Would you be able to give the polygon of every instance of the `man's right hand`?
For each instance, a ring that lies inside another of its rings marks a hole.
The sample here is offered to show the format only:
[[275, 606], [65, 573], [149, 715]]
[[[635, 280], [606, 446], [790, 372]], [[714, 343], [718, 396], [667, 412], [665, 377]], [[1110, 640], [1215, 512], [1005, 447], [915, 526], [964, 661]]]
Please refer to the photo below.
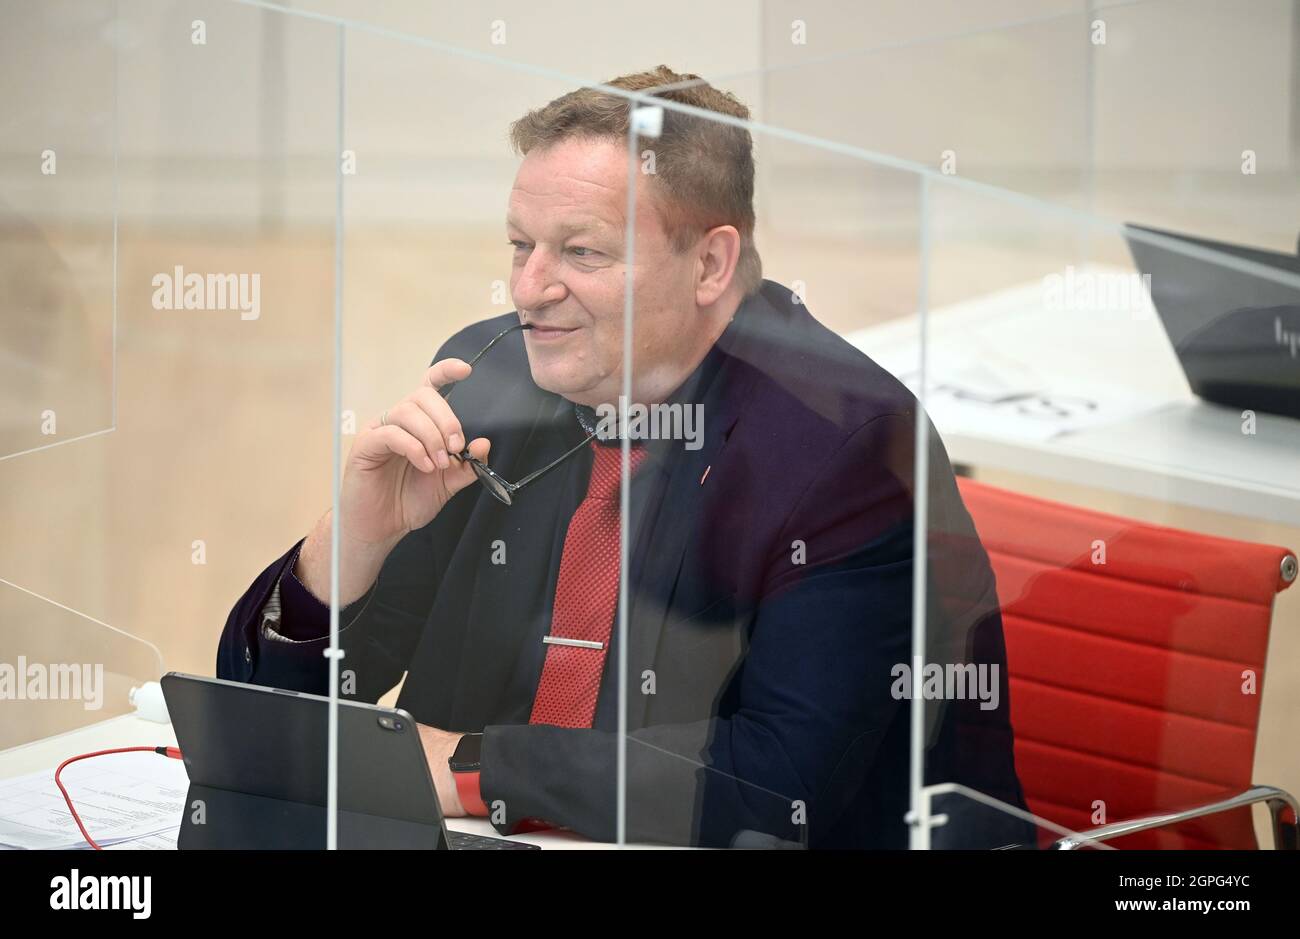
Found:
[[[462, 425], [438, 389], [468, 377], [472, 368], [461, 359], [447, 358], [431, 365], [417, 389], [368, 423], [353, 443], [345, 466], [339, 502], [342, 524], [340, 531], [340, 605], [350, 603], [368, 590], [389, 552], [406, 533], [427, 525], [456, 493], [477, 481], [471, 465], [454, 457], [465, 449]], [[327, 602], [329, 594], [330, 541], [330, 513], [326, 513], [303, 544], [294, 573], [315, 596]], [[486, 438], [478, 438], [469, 443], [470, 455], [486, 462], [490, 445]]]

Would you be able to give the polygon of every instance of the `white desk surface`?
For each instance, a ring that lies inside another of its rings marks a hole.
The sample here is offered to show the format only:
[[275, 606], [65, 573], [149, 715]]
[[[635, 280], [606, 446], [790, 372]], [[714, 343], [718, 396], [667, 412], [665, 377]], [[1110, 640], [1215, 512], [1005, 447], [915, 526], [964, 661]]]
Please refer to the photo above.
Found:
[[[927, 344], [934, 361], [948, 353], [973, 353], [997, 367], [999, 362], [1043, 376], [1049, 392], [1058, 384], [1067, 392], [1088, 385], [1129, 393], [1153, 407], [1151, 411], [1046, 440], [1017, 439], [982, 426], [935, 422], [953, 462], [1002, 469], [1169, 502], [1300, 526], [1300, 420], [1259, 413], [1254, 437], [1244, 437], [1240, 411], [1200, 401], [1192, 393], [1157, 315], [1146, 298], [1140, 310], [1125, 312], [1089, 309], [1045, 311], [1043, 283], [1033, 282], [931, 312]], [[848, 341], [887, 367], [900, 361], [915, 364], [919, 347], [919, 320], [908, 317], [849, 334]], [[944, 377], [931, 370], [929, 384]]]
[[[109, 719], [68, 732], [0, 751], [0, 779], [23, 775], [46, 769], [51, 770], [51, 787], [53, 769], [63, 760], [72, 755], [117, 747], [177, 745], [171, 724], [158, 724], [129, 714]], [[615, 849], [617, 845], [591, 841], [566, 830], [531, 833], [510, 839], [535, 844], [547, 850]], [[481, 835], [500, 837], [487, 820], [478, 818], [456, 818], [445, 821], [449, 829]], [[660, 845], [633, 845], [638, 848], [665, 847]]]

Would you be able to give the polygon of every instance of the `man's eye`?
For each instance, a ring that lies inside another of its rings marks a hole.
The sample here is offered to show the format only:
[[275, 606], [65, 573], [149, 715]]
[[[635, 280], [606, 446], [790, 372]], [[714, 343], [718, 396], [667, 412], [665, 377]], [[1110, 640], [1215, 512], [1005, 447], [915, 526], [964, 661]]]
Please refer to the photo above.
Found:
[[574, 246], [568, 249], [580, 257], [587, 257], [595, 255], [597, 252], [589, 248], [577, 246]]
[[508, 243], [517, 250], [526, 250], [529, 246], [524, 242], [513, 240], [508, 241]]

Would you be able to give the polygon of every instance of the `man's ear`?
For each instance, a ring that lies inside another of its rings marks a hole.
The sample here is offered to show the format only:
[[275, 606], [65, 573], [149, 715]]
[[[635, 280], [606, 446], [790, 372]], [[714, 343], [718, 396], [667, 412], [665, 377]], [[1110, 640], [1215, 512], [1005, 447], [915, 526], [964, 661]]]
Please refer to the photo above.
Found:
[[738, 230], [732, 225], [720, 225], [707, 231], [700, 242], [697, 269], [697, 306], [711, 306], [724, 294], [733, 281], [739, 257], [741, 240]]

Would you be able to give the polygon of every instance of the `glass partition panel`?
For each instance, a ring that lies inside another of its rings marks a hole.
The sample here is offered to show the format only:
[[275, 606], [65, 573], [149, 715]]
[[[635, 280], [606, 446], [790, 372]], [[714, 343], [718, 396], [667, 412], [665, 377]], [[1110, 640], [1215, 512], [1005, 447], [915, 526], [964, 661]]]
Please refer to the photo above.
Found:
[[[701, 80], [675, 84], [636, 103], [624, 159], [637, 195], [621, 269], [632, 272], [622, 391], [599, 405], [626, 427], [629, 491], [624, 504], [628, 607], [619, 632], [626, 649], [624, 813], [627, 839], [713, 847], [906, 848], [908, 841], [908, 710], [892, 690], [894, 665], [908, 660], [913, 604], [911, 574], [915, 407], [905, 387], [828, 326], [847, 332], [898, 315], [901, 302], [913, 303], [914, 284], [889, 297], [874, 288], [900, 267], [916, 272], [915, 230], [905, 255], [907, 216], [919, 209], [915, 173], [821, 141], [801, 140], [748, 121], [738, 104]], [[772, 212], [756, 237], [749, 195], [757, 189]], [[753, 139], [781, 161], [749, 162]], [[875, 207], [897, 213], [884, 224]]]
[[[548, 77], [537, 69], [349, 27], [346, 34], [343, 152], [356, 158], [344, 171], [342, 334], [340, 442], [344, 465], [339, 511], [340, 698], [396, 707], [388, 729], [426, 755], [453, 845], [508, 834], [615, 841], [615, 700], [571, 699], [570, 670], [594, 653], [557, 624], [581, 615], [610, 559], [601, 555], [567, 560], [565, 537], [593, 465], [564, 375], [547, 374], [540, 327], [578, 328], [602, 335], [623, 316], [614, 281], [594, 297], [561, 276], [575, 260], [557, 226], [574, 184], [549, 162], [540, 130], [511, 124], [552, 99], [581, 88], [580, 80]], [[339, 727], [339, 786], [373, 755], [374, 741]], [[563, 219], [604, 225], [607, 251], [622, 243], [618, 221], [588, 213]], [[431, 819], [407, 805], [413, 838], [443, 838]], [[457, 765], [475, 779], [458, 790], [446, 767], [463, 738]], [[410, 791], [393, 778], [386, 790], [397, 801]]]
[[[1251, 817], [1251, 804], [1266, 806], [1285, 822], [1295, 803], [1254, 786], [1262, 767], [1286, 768], [1276, 746], [1265, 746], [1263, 674], [1273, 676], [1273, 707], [1283, 707], [1293, 679], [1285, 656], [1268, 656], [1270, 626], [1284, 630], [1295, 612], [1274, 597], [1293, 583], [1300, 488], [1291, 469], [1300, 453], [1300, 378], [1290, 340], [1300, 311], [1300, 264], [1294, 253], [1294, 147], [1275, 119], [1295, 112], [1291, 75], [1293, 48], [1270, 37], [1292, 35], [1292, 4], [1261, 4], [1259, 18], [1239, 16], [1222, 5], [1149, 3], [1102, 10], [1107, 39], [1097, 49], [1095, 198], [1079, 213], [1077, 200], [1039, 200], [946, 175], [928, 182], [926, 284], [965, 287], [922, 308], [916, 339], [878, 348], [878, 358], [916, 389], [960, 478], [931, 471], [923, 520], [931, 552], [955, 531], [977, 548], [969, 565], [993, 612], [985, 622], [992, 645], [950, 629], [944, 600], [957, 578], [933, 555], [926, 564], [926, 610], [916, 617], [925, 729], [964, 709], [1013, 733], [1017, 791], [958, 779], [937, 750], [926, 749], [925, 781], [965, 803], [998, 800], [1009, 819], [1026, 808], [1038, 818], [1033, 841], [1051, 847], [1065, 828], [1121, 848], [1246, 848], [1275, 841], [1269, 811]], [[921, 800], [933, 847], [953, 814]], [[1235, 104], [1244, 94], [1257, 104], [1246, 113]], [[1174, 18], [1188, 27], [1168, 43]], [[1195, 49], [1215, 47], [1213, 64]]]
[[[0, 301], [0, 500], [5, 520], [0, 585], [0, 748], [7, 748], [127, 713], [129, 688], [159, 676], [158, 650], [103, 620], [110, 582], [103, 564], [106, 483], [103, 438], [113, 430], [115, 391], [115, 189], [116, 118], [113, 4], [64, 4], [6, 10], [14, 20], [4, 32], [0, 84], [8, 99], [0, 192], [0, 236], [5, 270]], [[34, 95], [22, 91], [42, 72], [53, 76]]]
[[[104, 756], [71, 766], [63, 779], [91, 837], [106, 841], [142, 832], [122, 820], [155, 823], [164, 844], [211, 845], [256, 834], [240, 828], [239, 812], [187, 792], [188, 783], [216, 785], [248, 742], [248, 725], [219, 693], [166, 672], [309, 690], [269, 654], [262, 614], [283, 565], [275, 560], [304, 533], [327, 498], [331, 408], [336, 70], [335, 33], [320, 23], [242, 4], [205, 2], [5, 4], [3, 29], [6, 117], [0, 197], [6, 272], [0, 318], [4, 418], [0, 454], [0, 685], [1, 777], [10, 782], [37, 773], [33, 794], [49, 806], [46, 835], [60, 845], [82, 840], [50, 776], [63, 759], [126, 743], [192, 750], [131, 796], [136, 814], [114, 811], [100, 782], [132, 766], [137, 754]], [[284, 759], [324, 791], [325, 769], [304, 735], [285, 747]], [[21, 842], [33, 832], [7, 830], [4, 843]], [[315, 741], [325, 744], [322, 710]]]

